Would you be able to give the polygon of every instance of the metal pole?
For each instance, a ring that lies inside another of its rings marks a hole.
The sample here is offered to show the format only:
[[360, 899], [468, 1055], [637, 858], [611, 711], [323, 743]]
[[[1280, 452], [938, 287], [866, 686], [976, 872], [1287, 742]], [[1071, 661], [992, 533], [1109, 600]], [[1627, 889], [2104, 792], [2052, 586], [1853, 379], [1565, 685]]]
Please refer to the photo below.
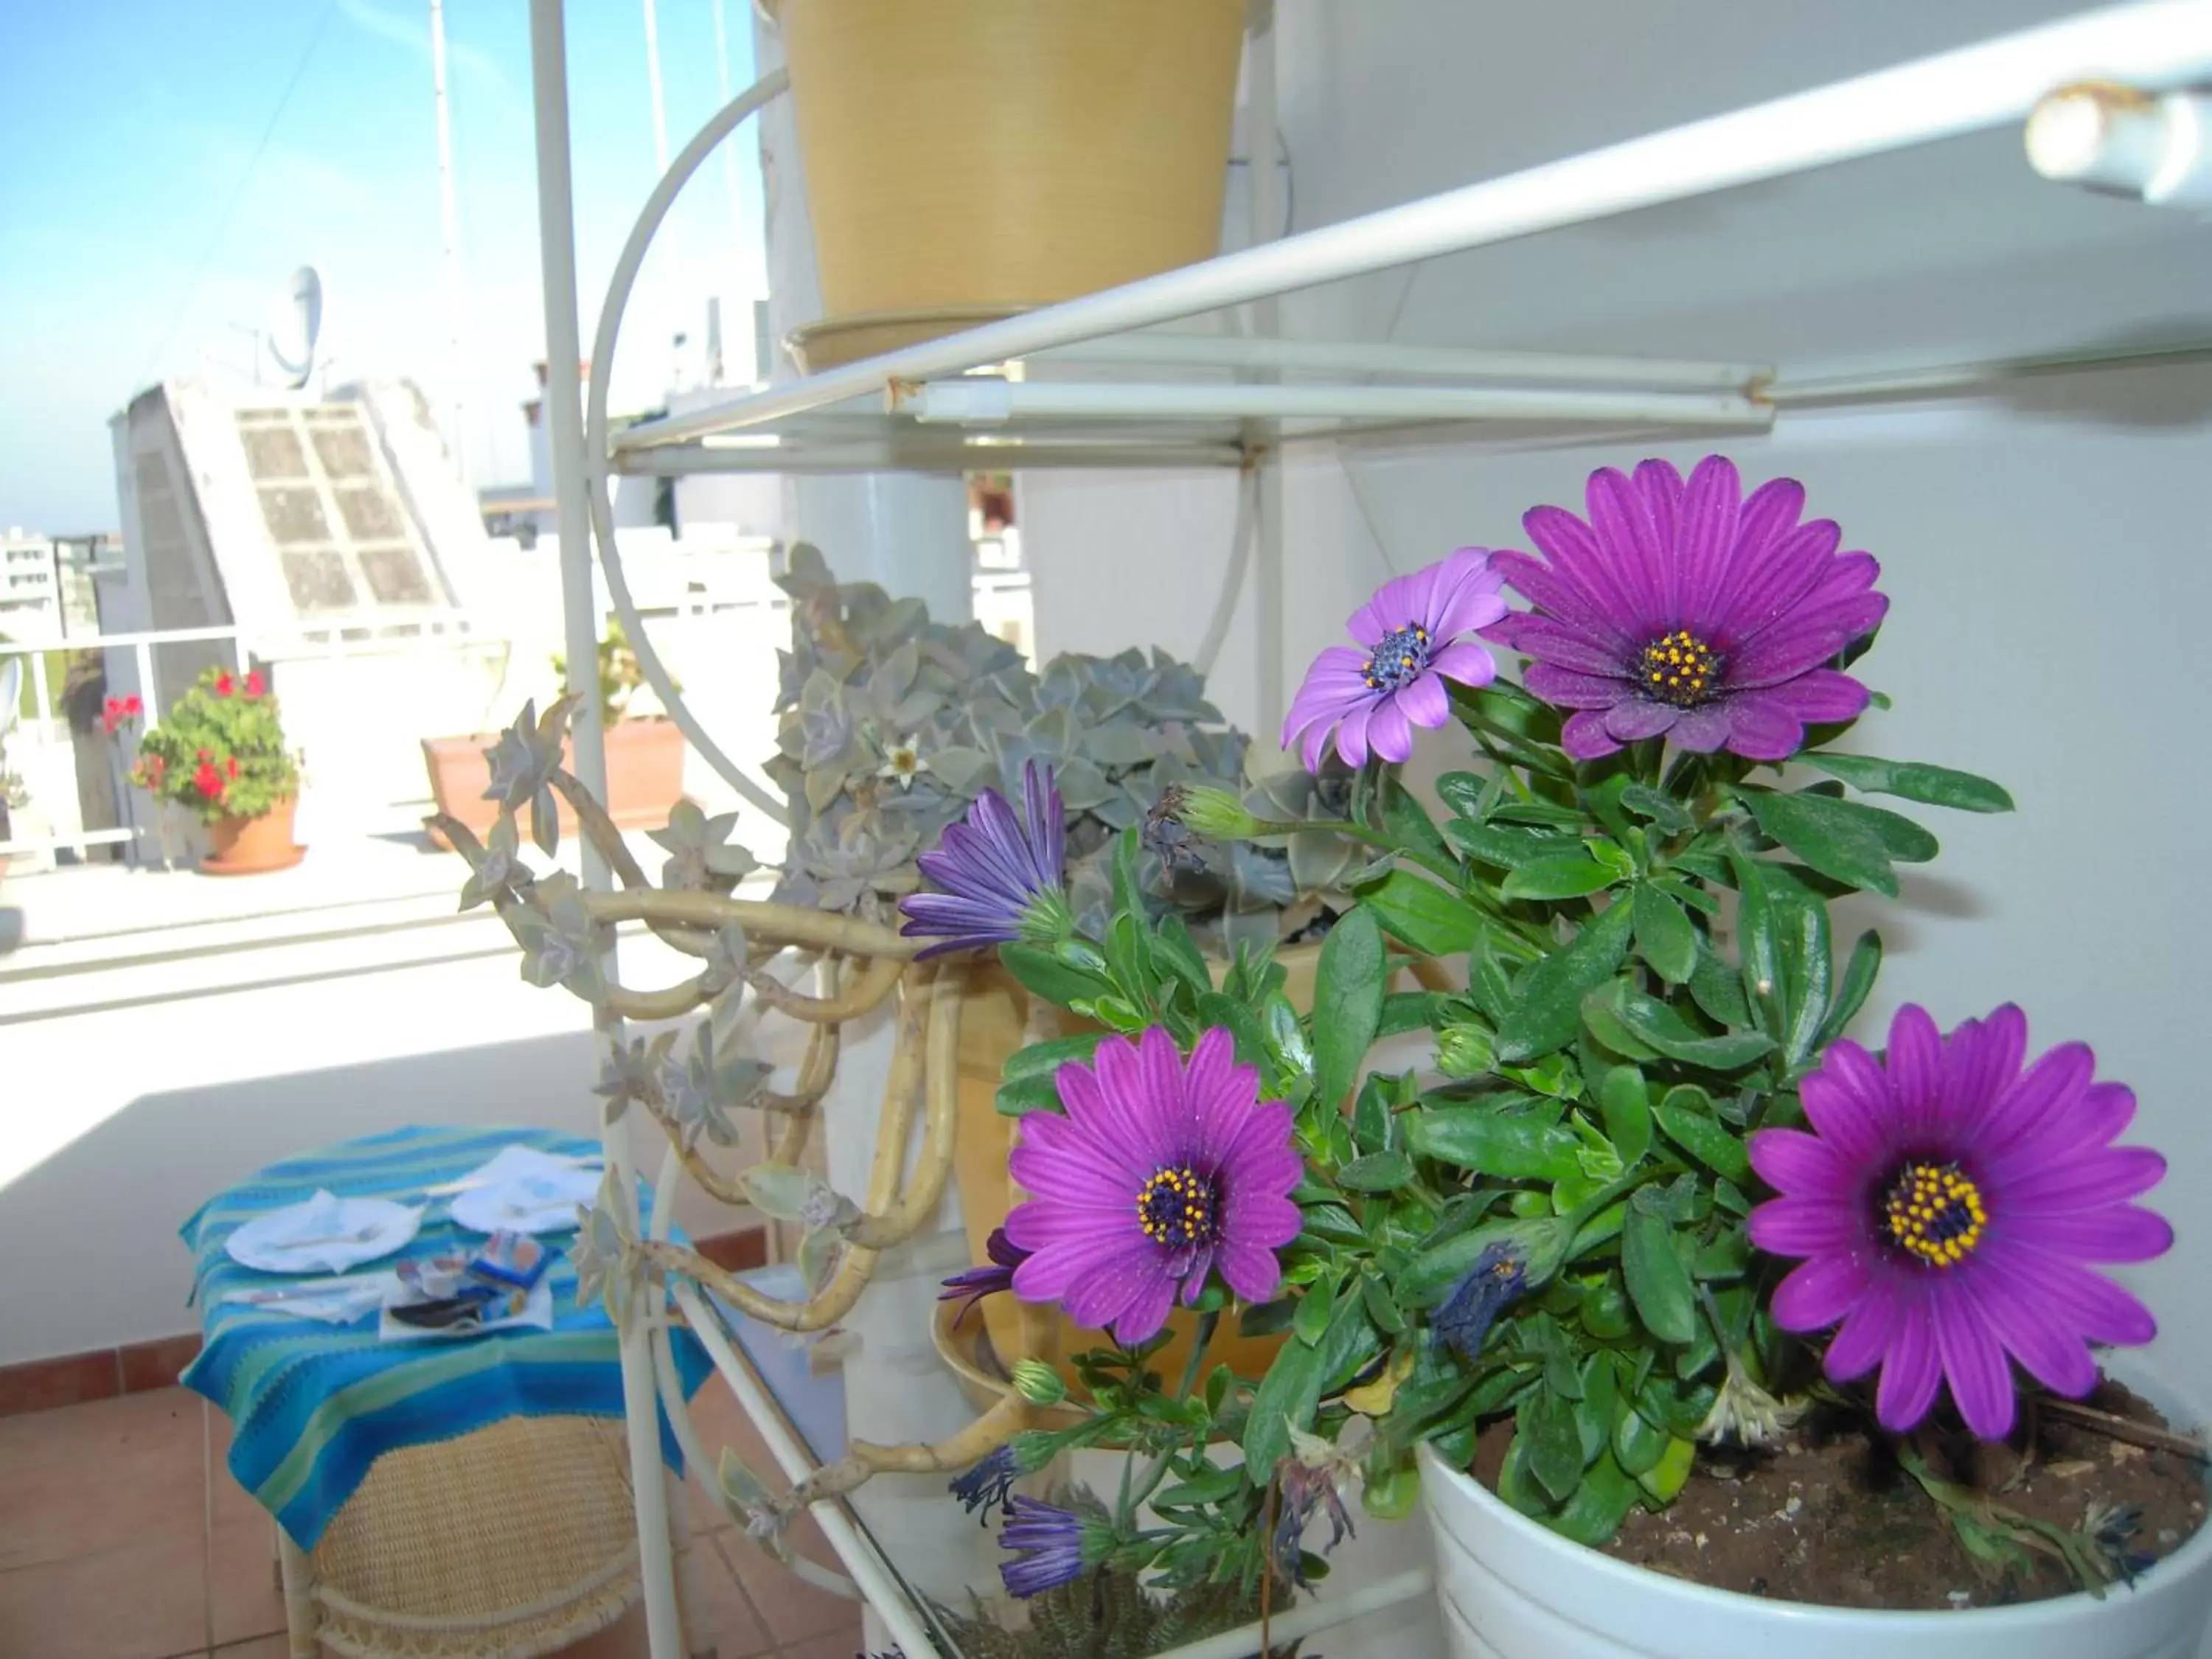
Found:
[[[1286, 579], [1285, 570], [1285, 506], [1279, 425], [1248, 427], [1248, 440], [1266, 434], [1256, 448], [1254, 496], [1256, 708], [1258, 729], [1262, 741], [1279, 741], [1286, 700], [1285, 684]], [[1249, 241], [1254, 249], [1280, 236], [1281, 199], [1276, 152], [1278, 115], [1276, 12], [1273, 0], [1251, 0], [1249, 25], [1250, 87], [1247, 112]], [[1264, 341], [1280, 335], [1279, 299], [1272, 293], [1258, 298], [1251, 311], [1252, 333]], [[1256, 379], [1279, 381], [1279, 373], [1264, 370]]]
[[465, 481], [468, 477], [465, 384], [469, 356], [465, 349], [465, 292], [461, 264], [458, 224], [458, 206], [447, 80], [447, 54], [442, 0], [429, 0], [432, 70], [439, 170], [443, 264], [448, 313], [451, 408], [449, 441], [456, 471]]
[[[596, 676], [599, 634], [585, 482], [563, 0], [531, 0], [532, 54], [547, 355], [544, 417], [555, 495], [562, 589], [568, 690], [580, 697], [572, 723], [576, 775], [586, 787], [605, 799], [605, 764]], [[683, 1659], [684, 1638], [676, 1591], [650, 1340], [642, 1323], [634, 1323], [619, 1338], [627, 1437], [650, 1659]], [[618, 1123], [604, 1133], [605, 1153], [615, 1190], [634, 1204], [635, 1174], [628, 1135]], [[587, 844], [582, 850], [586, 888], [602, 891], [611, 886], [608, 866]]]
[[[733, 276], [737, 281], [739, 301], [725, 326], [740, 331], [749, 352], [755, 334], [753, 311], [755, 302], [765, 292], [765, 283], [756, 279], [745, 236], [735, 142], [726, 140], [719, 147], [733, 233]], [[724, 0], [712, 0], [711, 12], [714, 35], [718, 92], [721, 103], [726, 106], [732, 100]], [[757, 363], [747, 381], [758, 377], [759, 367]]]
[[651, 100], [656, 173], [664, 176], [668, 170], [669, 160], [663, 86], [659, 51], [655, 0], [642, 0], [645, 38]]

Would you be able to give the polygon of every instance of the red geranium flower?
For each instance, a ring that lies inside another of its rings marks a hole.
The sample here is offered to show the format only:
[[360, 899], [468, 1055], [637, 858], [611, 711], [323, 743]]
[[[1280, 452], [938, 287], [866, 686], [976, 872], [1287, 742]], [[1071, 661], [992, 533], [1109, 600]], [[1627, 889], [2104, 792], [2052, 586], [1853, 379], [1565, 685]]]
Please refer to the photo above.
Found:
[[235, 683], [232, 674], [226, 672], [218, 675], [214, 684], [214, 691], [218, 697], [228, 698], [234, 695]]
[[123, 711], [126, 717], [135, 718], [143, 714], [143, 705], [142, 700], [137, 694], [126, 696], [123, 701]]
[[212, 760], [212, 752], [209, 748], [202, 747], [197, 750], [197, 758], [202, 762], [208, 762]]
[[224, 791], [225, 784], [222, 775], [211, 763], [203, 761], [195, 773], [195, 787], [204, 797], [211, 799], [219, 798]]
[[264, 678], [259, 671], [252, 671], [246, 675], [244, 684], [244, 695], [250, 699], [257, 699], [264, 695], [266, 688]]
[[240, 763], [235, 757], [231, 757], [227, 763], [227, 775], [231, 779], [238, 778], [240, 770]]

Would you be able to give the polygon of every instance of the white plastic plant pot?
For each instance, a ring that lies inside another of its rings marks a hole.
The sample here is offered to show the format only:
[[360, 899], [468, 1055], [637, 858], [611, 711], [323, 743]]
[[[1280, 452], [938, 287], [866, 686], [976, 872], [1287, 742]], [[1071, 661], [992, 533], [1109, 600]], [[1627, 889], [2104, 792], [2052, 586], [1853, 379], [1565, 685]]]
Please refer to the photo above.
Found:
[[[2200, 1659], [2212, 1651], [2212, 1526], [2206, 1526], [2130, 1588], [2115, 1586], [2100, 1601], [2083, 1594], [2005, 1607], [1956, 1611], [1887, 1612], [1826, 1607], [1709, 1589], [1636, 1566], [1572, 1542], [1530, 1521], [1425, 1446], [1420, 1449], [1424, 1502], [1437, 1547], [1438, 1596], [1451, 1659]], [[2200, 1420], [2201, 1410], [2137, 1360], [2115, 1358], [2107, 1370], [2184, 1425]]]

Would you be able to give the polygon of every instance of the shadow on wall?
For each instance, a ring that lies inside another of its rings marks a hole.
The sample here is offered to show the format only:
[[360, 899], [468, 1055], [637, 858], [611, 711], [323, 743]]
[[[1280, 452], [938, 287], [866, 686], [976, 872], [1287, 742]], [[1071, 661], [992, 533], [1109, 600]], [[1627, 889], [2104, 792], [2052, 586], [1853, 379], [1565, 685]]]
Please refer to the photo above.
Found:
[[268, 1164], [343, 1139], [422, 1122], [532, 1126], [596, 1136], [591, 1034], [580, 1031], [143, 1095], [21, 1176], [0, 1194], [0, 1259], [40, 1267], [11, 1276], [9, 1315], [0, 1324], [0, 1364], [173, 1334], [194, 1328], [189, 1261], [177, 1229], [204, 1200]]

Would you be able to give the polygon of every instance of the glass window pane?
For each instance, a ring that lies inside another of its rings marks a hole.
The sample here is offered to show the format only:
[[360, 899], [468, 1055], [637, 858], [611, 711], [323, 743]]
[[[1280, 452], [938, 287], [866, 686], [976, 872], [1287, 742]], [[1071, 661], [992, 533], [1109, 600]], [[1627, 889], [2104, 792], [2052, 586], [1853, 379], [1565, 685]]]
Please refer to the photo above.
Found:
[[384, 605], [428, 605], [433, 599], [428, 584], [414, 550], [403, 546], [361, 549], [357, 554], [362, 573], [377, 601]]
[[333, 539], [316, 491], [309, 487], [264, 487], [258, 492], [265, 524], [273, 540], [282, 548], [305, 543], [326, 543]]
[[372, 475], [371, 456], [366, 434], [356, 425], [348, 426], [319, 426], [310, 430], [312, 441], [325, 472], [336, 482]]
[[355, 590], [342, 556], [332, 550], [309, 551], [285, 550], [279, 556], [294, 605], [301, 613], [348, 611], [356, 605]]
[[285, 427], [241, 426], [240, 435], [246, 457], [250, 473], [258, 483], [277, 478], [302, 478], [308, 476], [305, 455], [297, 436]]
[[373, 486], [343, 488], [336, 491], [336, 497], [349, 537], [356, 541], [403, 540], [407, 532], [398, 507], [386, 490]]

